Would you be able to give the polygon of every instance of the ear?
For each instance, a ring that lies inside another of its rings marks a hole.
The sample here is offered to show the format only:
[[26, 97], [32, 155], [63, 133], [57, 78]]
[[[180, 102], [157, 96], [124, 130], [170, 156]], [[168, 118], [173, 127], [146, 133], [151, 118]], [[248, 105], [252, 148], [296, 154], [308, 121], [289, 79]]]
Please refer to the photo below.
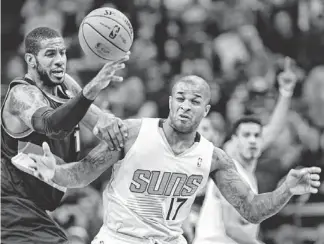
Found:
[[211, 106], [212, 105], [207, 104], [209, 105], [206, 105], [204, 115], [205, 118], [207, 116], [210, 110]]
[[36, 58], [33, 54], [29, 53], [26, 53], [25, 56], [25, 60], [28, 66], [28, 67], [35, 68], [36, 68], [37, 63], [36, 62]]

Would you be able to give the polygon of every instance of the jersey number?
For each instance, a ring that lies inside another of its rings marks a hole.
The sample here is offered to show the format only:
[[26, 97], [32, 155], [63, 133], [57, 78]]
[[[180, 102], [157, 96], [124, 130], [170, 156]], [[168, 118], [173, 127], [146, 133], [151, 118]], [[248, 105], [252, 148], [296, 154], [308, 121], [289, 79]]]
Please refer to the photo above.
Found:
[[[179, 211], [179, 210], [184, 204], [188, 199], [186, 198], [177, 198], [177, 201], [175, 202], [179, 203], [179, 204], [172, 219], [173, 220], [175, 220], [176, 217]], [[173, 208], [175, 198], [172, 198], [171, 201], [169, 209], [166, 220], [170, 220], [170, 216]]]

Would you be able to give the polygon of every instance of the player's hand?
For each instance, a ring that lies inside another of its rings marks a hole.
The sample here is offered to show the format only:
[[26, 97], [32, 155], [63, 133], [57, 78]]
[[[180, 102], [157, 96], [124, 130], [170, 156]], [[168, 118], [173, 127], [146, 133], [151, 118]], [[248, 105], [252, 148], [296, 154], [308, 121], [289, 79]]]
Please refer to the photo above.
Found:
[[30, 154], [27, 155], [36, 163], [35, 166], [35, 176], [46, 181], [49, 181], [53, 179], [55, 172], [56, 164], [56, 160], [54, 156], [50, 150], [49, 146], [45, 141], [42, 145], [44, 154], [42, 155], [43, 156], [30, 153]]
[[129, 58], [130, 52], [128, 52], [124, 57], [116, 61], [106, 63], [103, 67], [93, 79], [84, 87], [83, 91], [83, 95], [87, 98], [91, 100], [94, 100], [99, 93], [109, 85], [111, 81], [116, 82], [121, 82], [123, 81], [123, 77], [117, 76], [115, 74], [116, 71], [125, 68], [125, 66], [124, 62], [125, 62], [130, 59]]
[[278, 76], [279, 90], [281, 93], [282, 94], [288, 94], [286, 95], [292, 96], [293, 92], [297, 82], [297, 76], [293, 71], [291, 65], [292, 60], [288, 57], [285, 57], [284, 64], [284, 70]]
[[98, 138], [107, 142], [110, 151], [111, 150], [116, 150], [121, 151], [125, 144], [125, 140], [127, 139], [128, 135], [128, 128], [120, 118], [115, 117], [111, 114], [105, 113], [105, 116], [100, 116], [99, 120], [98, 121], [93, 130], [94, 135], [98, 137]]
[[300, 195], [308, 193], [316, 194], [319, 190], [317, 189], [320, 185], [320, 178], [319, 173], [321, 172], [321, 168], [317, 167], [310, 167], [308, 168], [304, 168], [297, 170], [294, 169], [290, 170], [285, 181], [286, 184], [290, 191], [293, 195]]

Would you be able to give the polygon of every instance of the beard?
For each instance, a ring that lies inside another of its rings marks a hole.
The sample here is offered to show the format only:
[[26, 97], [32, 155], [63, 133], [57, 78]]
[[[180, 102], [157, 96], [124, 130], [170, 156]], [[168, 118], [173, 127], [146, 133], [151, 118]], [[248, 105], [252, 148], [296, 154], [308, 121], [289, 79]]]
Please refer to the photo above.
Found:
[[64, 79], [61, 80], [63, 81], [57, 82], [53, 82], [50, 78], [47, 72], [42, 67], [37, 59], [36, 58], [36, 63], [37, 67], [36, 65], [37, 72], [41, 81], [43, 82], [45, 86], [50, 87], [54, 87], [62, 83], [63, 83]]

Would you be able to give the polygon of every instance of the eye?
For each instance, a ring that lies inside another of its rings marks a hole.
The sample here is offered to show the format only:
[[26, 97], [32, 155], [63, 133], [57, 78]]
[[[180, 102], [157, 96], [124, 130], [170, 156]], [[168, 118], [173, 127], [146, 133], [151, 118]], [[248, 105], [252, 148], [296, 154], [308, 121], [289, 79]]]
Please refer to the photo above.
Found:
[[182, 97], [176, 97], [176, 100], [180, 102], [184, 101], [184, 98]]
[[49, 51], [48, 53], [47, 51], [45, 55], [48, 57], [51, 57], [55, 56], [55, 52], [53, 51]]
[[200, 101], [195, 100], [191, 102], [194, 104], [195, 105], [200, 105]]

